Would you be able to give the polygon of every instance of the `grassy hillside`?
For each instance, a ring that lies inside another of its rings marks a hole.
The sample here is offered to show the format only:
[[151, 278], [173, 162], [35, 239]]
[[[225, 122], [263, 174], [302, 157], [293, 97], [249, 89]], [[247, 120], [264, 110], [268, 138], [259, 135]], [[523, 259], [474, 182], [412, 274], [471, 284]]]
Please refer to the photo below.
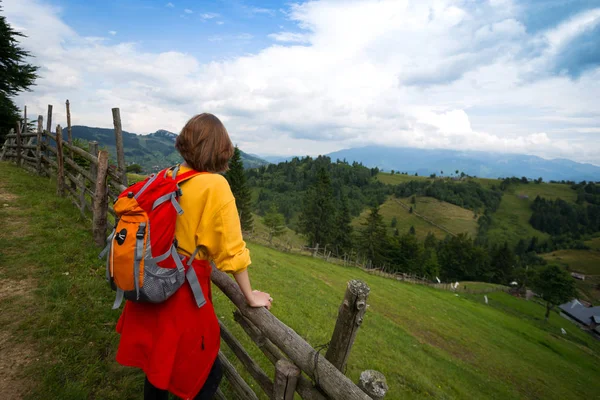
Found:
[[564, 200], [574, 202], [576, 199], [576, 192], [567, 185], [546, 183], [538, 184], [529, 183], [529, 184], [511, 184], [504, 193], [499, 209], [494, 213], [491, 227], [488, 233], [489, 237], [492, 242], [501, 243], [505, 241], [513, 245], [517, 243], [520, 238], [529, 239], [535, 235], [540, 239], [548, 239], [548, 235], [533, 228], [529, 222], [532, 212], [530, 207], [536, 196], [552, 199], [560, 198]]
[[[123, 131], [123, 141], [125, 157], [127, 164], [136, 163], [142, 166], [145, 172], [150, 173], [175, 164], [181, 162], [181, 158], [174, 145], [177, 134], [163, 130], [159, 130], [155, 132], [145, 135], [140, 135]], [[116, 159], [116, 143], [113, 129], [99, 128], [75, 125], [72, 129], [73, 138], [88, 141], [98, 141], [101, 148], [104, 148], [108, 150], [113, 160]], [[269, 163], [255, 156], [242, 152], [242, 159], [246, 168], [255, 168]]]
[[[441, 201], [430, 197], [416, 197], [416, 206], [414, 209], [417, 213], [424, 216], [453, 233], [467, 233], [475, 237], [477, 230], [477, 223], [473, 212], [446, 202]], [[399, 201], [409, 206], [413, 206], [410, 198], [400, 199], [396, 199], [392, 196], [380, 206], [380, 212], [383, 217], [389, 232], [393, 233], [394, 229], [391, 225], [392, 218], [396, 218], [399, 232], [404, 233], [408, 232], [411, 226], [415, 226], [416, 234], [419, 239], [424, 239], [429, 232], [433, 233], [436, 237], [440, 239], [444, 238], [448, 233], [431, 224], [402, 207]], [[358, 228], [366, 219], [370, 211], [367, 208], [361, 215], [353, 220], [353, 225]]]
[[380, 181], [386, 184], [395, 185], [415, 180], [425, 180], [430, 178], [422, 176], [407, 175], [395, 174], [393, 175], [389, 173], [381, 172], [375, 177]]
[[[496, 398], [501, 399], [568, 399], [593, 398], [600, 390], [600, 343], [554, 313], [548, 324], [543, 322], [543, 307], [502, 293], [488, 294], [489, 304], [484, 304], [482, 295], [463, 295], [404, 283], [368, 274], [356, 268], [346, 268], [309, 257], [283, 253], [250, 243], [253, 262], [250, 271], [254, 287], [270, 292], [275, 299], [273, 313], [315, 346], [327, 343], [333, 330], [336, 316], [348, 279], [362, 279], [371, 286], [370, 306], [357, 337], [346, 372], [355, 382], [363, 369], [373, 368], [385, 373], [390, 387], [388, 399], [420, 399], [424, 397], [462, 399]], [[3, 206], [0, 210], [0, 278], [3, 288], [0, 333], [11, 345], [0, 348], [3, 361], [9, 365], [23, 365], [23, 374], [9, 378], [22, 389], [26, 398], [98, 399], [135, 399], [141, 396], [143, 376], [137, 371], [117, 365], [114, 360], [118, 338], [113, 329], [119, 313], [109, 309], [114, 296], [104, 281], [104, 264], [96, 257], [98, 250], [91, 243], [89, 228], [67, 199], [56, 199], [54, 182], [29, 174], [8, 164], [0, 163], [0, 194]], [[216, 312], [220, 319], [237, 334], [243, 337], [231, 317], [232, 305], [215, 289]], [[262, 357], [259, 362], [270, 375], [274, 369]], [[243, 339], [252, 355], [258, 356], [261, 352]], [[567, 331], [567, 336], [560, 333], [561, 327]]]

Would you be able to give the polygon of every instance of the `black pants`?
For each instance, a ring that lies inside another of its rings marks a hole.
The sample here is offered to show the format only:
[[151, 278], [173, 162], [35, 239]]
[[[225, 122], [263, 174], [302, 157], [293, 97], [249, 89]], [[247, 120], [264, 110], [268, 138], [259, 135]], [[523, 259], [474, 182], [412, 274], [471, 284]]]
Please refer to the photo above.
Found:
[[[223, 375], [223, 370], [222, 365], [218, 358], [217, 358], [214, 363], [203, 387], [194, 399], [195, 400], [212, 400], [218, 388]], [[169, 394], [167, 390], [158, 389], [150, 383], [146, 376], [144, 386], [144, 400], [168, 400]]]

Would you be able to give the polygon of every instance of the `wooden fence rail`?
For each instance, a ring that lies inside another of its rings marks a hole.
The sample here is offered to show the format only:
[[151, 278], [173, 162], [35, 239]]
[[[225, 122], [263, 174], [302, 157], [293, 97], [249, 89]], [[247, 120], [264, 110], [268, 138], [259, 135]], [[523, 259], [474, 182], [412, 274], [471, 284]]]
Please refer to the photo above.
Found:
[[[233, 318], [273, 365], [272, 375], [263, 370], [226, 326], [220, 322], [222, 339], [240, 363], [269, 399], [292, 400], [296, 392], [302, 399], [315, 400], [351, 400], [382, 399], [387, 389], [383, 375], [376, 371], [364, 371], [358, 386], [343, 374], [355, 337], [362, 323], [367, 308], [368, 286], [361, 281], [350, 281], [341, 304], [333, 335], [326, 354], [322, 355], [293, 330], [264, 308], [253, 308], [248, 306], [237, 284], [226, 274], [215, 269], [212, 274], [212, 281], [230, 300], [236, 307]], [[19, 165], [41, 175], [56, 178], [58, 195], [69, 198], [85, 218], [91, 220], [94, 242], [101, 247], [105, 246], [108, 230], [108, 216], [116, 216], [108, 198], [114, 197], [127, 188], [127, 179], [122, 136], [122, 127], [119, 108], [112, 109], [113, 122], [116, 142], [117, 164], [116, 169], [109, 165], [109, 153], [99, 149], [97, 142], [89, 142], [89, 152], [74, 145], [72, 140], [70, 104], [67, 100], [67, 140], [63, 140], [63, 130], [57, 125], [55, 132], [51, 132], [52, 105], [48, 105], [46, 130], [43, 130], [43, 115], [37, 117], [37, 132], [28, 132], [26, 110], [23, 119], [7, 136], [0, 155], [0, 160], [13, 160]], [[259, 399], [257, 395], [234, 367], [224, 353], [219, 352], [219, 357], [224, 367], [224, 374], [236, 396], [241, 399]], [[219, 390], [216, 398], [225, 399], [223, 392]]]

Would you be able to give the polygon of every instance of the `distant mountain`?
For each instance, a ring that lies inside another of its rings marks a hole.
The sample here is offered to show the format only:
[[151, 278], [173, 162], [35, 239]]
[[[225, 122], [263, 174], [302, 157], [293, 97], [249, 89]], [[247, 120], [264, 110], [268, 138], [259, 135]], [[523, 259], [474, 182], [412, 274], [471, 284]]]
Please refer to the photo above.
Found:
[[524, 176], [533, 179], [541, 177], [545, 180], [567, 180], [580, 181], [585, 180], [600, 181], [600, 167], [564, 159], [547, 160], [536, 156], [527, 155], [472, 151], [419, 149], [413, 148], [395, 148], [376, 146], [365, 147], [342, 150], [327, 154], [333, 160], [339, 159], [351, 162], [362, 162], [365, 166], [378, 167], [386, 171], [395, 170], [412, 174], [427, 175], [444, 171], [444, 175], [449, 175], [457, 170], [472, 176], [492, 178], [516, 176], [520, 177]]
[[[177, 134], [164, 130], [159, 130], [155, 132], [147, 135], [139, 135], [123, 131], [123, 139], [126, 162], [139, 164], [144, 168], [145, 172], [153, 172], [177, 163], [181, 161], [181, 157], [175, 149], [174, 145]], [[88, 141], [94, 140], [99, 142], [100, 146], [105, 146], [114, 160], [116, 157], [116, 143], [113, 129], [97, 128], [77, 125], [72, 127], [72, 134], [74, 139], [80, 139]], [[246, 168], [253, 168], [268, 164], [268, 162], [257, 157], [246, 154], [242, 151], [242, 160]]]

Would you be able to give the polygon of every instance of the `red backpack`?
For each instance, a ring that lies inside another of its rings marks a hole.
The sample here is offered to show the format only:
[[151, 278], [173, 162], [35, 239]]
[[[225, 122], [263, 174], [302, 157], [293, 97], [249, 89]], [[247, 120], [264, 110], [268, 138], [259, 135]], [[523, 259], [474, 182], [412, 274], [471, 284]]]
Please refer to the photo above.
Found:
[[[118, 308], [124, 298], [131, 301], [158, 303], [166, 301], [187, 280], [191, 287], [198, 307], [202, 307], [206, 302], [194, 268], [185, 268], [183, 261], [184, 257], [177, 253], [177, 241], [175, 237], [175, 228], [177, 216], [184, 213], [177, 200], [183, 195], [179, 184], [202, 173], [191, 171], [178, 175], [179, 165], [152, 175], [145, 180], [131, 186], [120, 194], [114, 205], [117, 221], [115, 229], [108, 238], [108, 244], [99, 257], [107, 256], [106, 269], [106, 278], [117, 293], [113, 308]], [[190, 258], [188, 264], [194, 260], [195, 252]]]

